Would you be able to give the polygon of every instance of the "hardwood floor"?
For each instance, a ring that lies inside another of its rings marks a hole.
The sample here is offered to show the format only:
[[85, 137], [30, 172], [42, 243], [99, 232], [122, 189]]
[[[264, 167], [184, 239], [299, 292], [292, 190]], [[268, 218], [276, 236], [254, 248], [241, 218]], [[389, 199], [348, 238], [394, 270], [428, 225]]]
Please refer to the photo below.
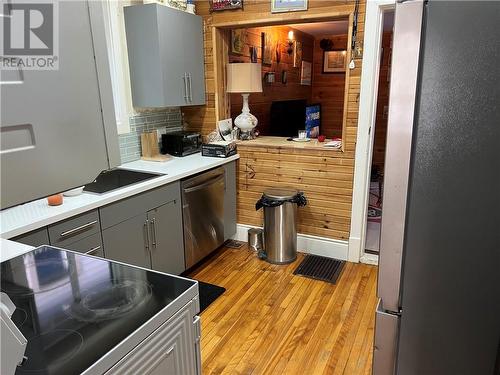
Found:
[[300, 254], [296, 262], [286, 266], [272, 265], [257, 258], [256, 254], [245, 247], [241, 249], [223, 248], [210, 260], [190, 273], [190, 277], [225, 287], [227, 291], [201, 314], [202, 328], [202, 352], [203, 374], [371, 374], [372, 349], [376, 300], [376, 267], [362, 264], [347, 263], [336, 285], [293, 275], [293, 271], [305, 255]]

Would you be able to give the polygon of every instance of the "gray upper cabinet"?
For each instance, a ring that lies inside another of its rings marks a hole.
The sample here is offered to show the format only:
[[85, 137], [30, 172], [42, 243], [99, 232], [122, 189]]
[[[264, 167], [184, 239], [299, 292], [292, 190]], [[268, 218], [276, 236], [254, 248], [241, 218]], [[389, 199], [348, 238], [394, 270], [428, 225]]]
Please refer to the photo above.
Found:
[[[109, 83], [109, 65], [106, 54], [102, 55], [104, 39], [97, 33], [103, 26], [102, 13], [90, 11], [86, 1], [59, 2], [59, 14], [56, 20], [59, 24], [59, 34], [55, 36], [59, 41], [57, 70], [30, 70], [2, 71], [0, 78], [0, 91], [2, 114], [0, 123], [1, 133], [1, 205], [2, 209], [82, 185], [94, 179], [101, 171], [117, 164], [120, 158], [111, 157], [110, 150], [119, 151], [115, 124], [106, 124], [103, 117], [114, 118], [112, 93]], [[113, 141], [116, 147], [109, 147]], [[110, 105], [103, 106], [104, 101]]]
[[203, 26], [202, 17], [156, 4], [146, 4], [126, 7], [124, 11], [133, 103], [137, 107], [155, 107], [205, 105], [205, 98]]

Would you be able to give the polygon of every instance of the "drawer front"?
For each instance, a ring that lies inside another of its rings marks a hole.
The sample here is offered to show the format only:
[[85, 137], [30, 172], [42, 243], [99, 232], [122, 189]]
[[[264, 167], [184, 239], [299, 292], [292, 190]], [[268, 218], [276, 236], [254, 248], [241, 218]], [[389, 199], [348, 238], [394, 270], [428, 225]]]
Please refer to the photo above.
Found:
[[104, 257], [104, 254], [101, 237], [101, 233], [97, 233], [90, 236], [65, 246], [65, 249], [71, 250], [91, 255], [100, 257]]
[[47, 245], [50, 244], [49, 239], [47, 227], [44, 227], [11, 239], [13, 241], [20, 242], [20, 243], [36, 247], [43, 245]]
[[180, 200], [180, 182], [173, 182], [173, 183], [136, 195], [111, 204], [104, 207], [100, 208], [100, 216], [102, 229], [108, 228], [140, 214], [160, 206], [174, 200]]
[[49, 232], [50, 244], [55, 246], [62, 247], [80, 240], [96, 233], [100, 232], [100, 225], [98, 211], [94, 210], [83, 214], [63, 221], [52, 225], [48, 227]]

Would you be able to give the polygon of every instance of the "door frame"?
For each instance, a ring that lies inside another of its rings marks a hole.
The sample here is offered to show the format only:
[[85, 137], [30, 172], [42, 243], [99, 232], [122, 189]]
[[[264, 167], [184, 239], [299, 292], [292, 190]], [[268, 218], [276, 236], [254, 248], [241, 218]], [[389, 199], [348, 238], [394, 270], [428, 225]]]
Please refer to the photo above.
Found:
[[351, 222], [349, 242], [348, 260], [355, 262], [359, 261], [371, 264], [378, 264], [378, 255], [365, 254], [368, 203], [369, 197], [370, 174], [374, 140], [376, 110], [378, 95], [378, 86], [383, 28], [383, 13], [395, 8], [395, 0], [368, 0], [366, 4], [366, 11], [363, 61], [361, 77], [359, 113], [355, 160]]

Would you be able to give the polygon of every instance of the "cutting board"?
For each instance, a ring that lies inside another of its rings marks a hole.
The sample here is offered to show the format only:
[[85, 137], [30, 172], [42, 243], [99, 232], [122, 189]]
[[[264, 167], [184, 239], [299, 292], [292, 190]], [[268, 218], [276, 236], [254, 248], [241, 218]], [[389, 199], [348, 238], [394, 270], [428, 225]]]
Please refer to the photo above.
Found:
[[141, 134], [141, 147], [142, 153], [141, 160], [151, 161], [164, 162], [173, 158], [169, 155], [164, 155], [159, 152], [158, 139], [156, 130], [149, 132], [145, 132]]

